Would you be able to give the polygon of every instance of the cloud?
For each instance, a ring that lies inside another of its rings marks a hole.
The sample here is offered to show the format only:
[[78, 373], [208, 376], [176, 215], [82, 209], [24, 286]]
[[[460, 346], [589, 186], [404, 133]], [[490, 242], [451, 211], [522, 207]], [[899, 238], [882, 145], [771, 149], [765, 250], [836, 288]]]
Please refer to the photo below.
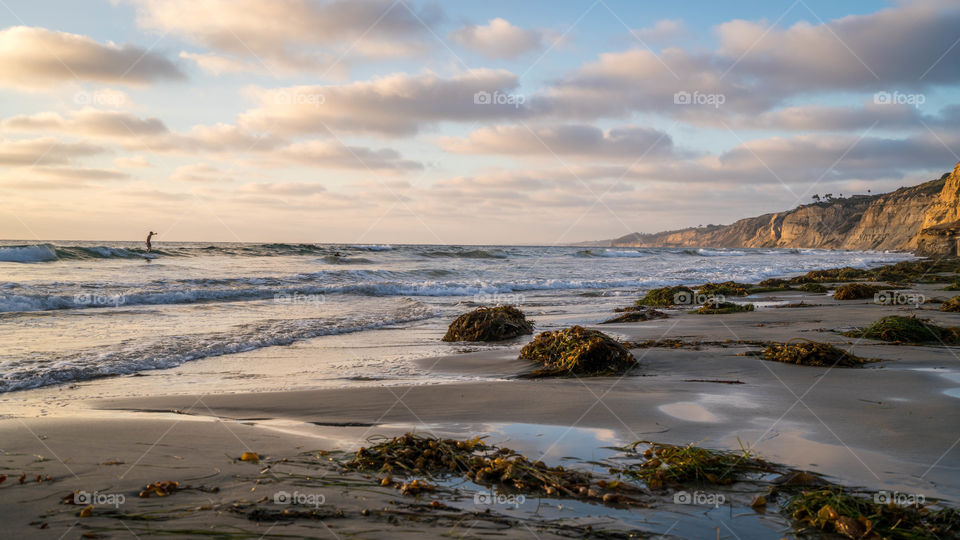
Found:
[[391, 149], [373, 149], [355, 146], [348, 146], [332, 141], [308, 141], [290, 145], [272, 152], [261, 162], [268, 166], [296, 166], [317, 167], [327, 169], [349, 169], [365, 171], [394, 171], [398, 172], [424, 169], [420, 163], [403, 159], [399, 153]]
[[114, 158], [114, 166], [121, 168], [150, 168], [154, 166], [144, 157], [137, 155], [139, 156], [123, 157]]
[[21, 140], [10, 140], [0, 139], [0, 166], [22, 166], [62, 164], [70, 163], [74, 158], [85, 157], [102, 153], [107, 150], [103, 147], [87, 143], [72, 143], [64, 142], [52, 137]]
[[[366, 133], [392, 136], [411, 135], [430, 125], [446, 121], [491, 120], [522, 117], [527, 113], [523, 105], [507, 102], [511, 92], [518, 84], [517, 76], [505, 70], [476, 69], [447, 78], [430, 73], [416, 75], [396, 74], [368, 81], [360, 81], [342, 85], [302, 86], [256, 91], [259, 107], [238, 115], [238, 123], [242, 127], [287, 135], [301, 134]], [[483, 93], [489, 101], [478, 98], [478, 93]], [[507, 96], [498, 103], [495, 96]]]
[[665, 19], [657, 21], [652, 27], [647, 27], [631, 30], [630, 32], [634, 37], [639, 39], [646, 43], [661, 43], [670, 41], [679, 37], [685, 33], [685, 28], [682, 21], [678, 19]]
[[507, 59], [512, 59], [534, 51], [542, 50], [547, 37], [544, 31], [533, 29], [523, 29], [513, 25], [508, 21], [502, 18], [494, 18], [489, 21], [487, 25], [482, 26], [474, 25], [466, 25], [450, 33], [449, 38], [460, 45], [490, 58]]
[[174, 182], [203, 183], [216, 183], [231, 182], [235, 179], [228, 175], [229, 171], [225, 172], [215, 167], [208, 164], [194, 164], [190, 165], [182, 166], [174, 170], [169, 179]]
[[406, 3], [387, 0], [294, 0], [279, 2], [268, 0], [129, 0], [136, 6], [138, 24], [154, 31], [173, 34], [215, 53], [186, 53], [183, 57], [196, 61], [204, 69], [215, 72], [230, 72], [244, 70], [275, 71], [285, 73], [303, 71], [331, 73], [345, 56], [374, 58], [413, 54], [425, 50], [429, 27], [443, 16], [435, 7], [412, 12]]
[[651, 128], [628, 126], [605, 131], [590, 125], [561, 125], [548, 127], [504, 126], [485, 127], [474, 131], [465, 138], [444, 138], [439, 141], [440, 146], [448, 152], [473, 154], [529, 155], [552, 156], [573, 156], [595, 158], [624, 158], [634, 160], [644, 156], [655, 157], [674, 156], [672, 139], [668, 134]]
[[128, 44], [100, 43], [86, 36], [55, 31], [37, 27], [15, 26], [0, 31], [0, 86], [22, 89], [40, 89], [61, 83], [75, 81], [92, 81], [106, 83], [139, 85], [166, 80], [181, 80], [185, 76], [173, 63], [156, 53]]
[[139, 136], [154, 136], [168, 133], [168, 129], [160, 120], [153, 118], [140, 118], [124, 112], [105, 111], [89, 108], [77, 111], [70, 111], [68, 118], [54, 112], [44, 112], [31, 115], [18, 115], [0, 121], [0, 130], [7, 132], [55, 132], [61, 134], [98, 138], [127, 138]]
[[[850, 16], [818, 24], [801, 22], [786, 28], [771, 27], [766, 21], [731, 20], [715, 27], [720, 44], [716, 50], [688, 50], [672, 47], [656, 53], [645, 48], [599, 54], [596, 60], [580, 66], [529, 100], [531, 114], [580, 119], [622, 118], [638, 112], [656, 113], [694, 124], [719, 125], [738, 115], [759, 116], [792, 101], [824, 93], [863, 93], [872, 98], [875, 92], [918, 92], [960, 82], [960, 47], [954, 47], [960, 22], [960, 9], [937, 9], [921, 3], [887, 9], [870, 14]], [[789, 117], [795, 110], [764, 120], [801, 124], [817, 129], [813, 122]], [[701, 98], [687, 104], [674, 102], [679, 92]], [[895, 114], [891, 109], [866, 110], [866, 114], [883, 117]], [[858, 118], [848, 118], [843, 121], [858, 126], [863, 124], [863, 114]], [[821, 114], [819, 119], [835, 126], [843, 123]]]

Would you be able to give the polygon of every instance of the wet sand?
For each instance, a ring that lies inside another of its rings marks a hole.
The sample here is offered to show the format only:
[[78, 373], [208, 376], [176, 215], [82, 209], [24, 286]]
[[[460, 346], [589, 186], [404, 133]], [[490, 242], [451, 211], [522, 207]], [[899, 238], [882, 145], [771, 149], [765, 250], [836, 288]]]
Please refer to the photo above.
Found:
[[[409, 431], [458, 435], [489, 434], [489, 440], [556, 461], [569, 454], [589, 461], [589, 449], [643, 439], [732, 450], [746, 447], [767, 460], [817, 472], [845, 485], [946, 499], [954, 507], [960, 500], [960, 424], [956, 391], [960, 384], [960, 349], [937, 346], [900, 346], [843, 337], [833, 330], [866, 325], [884, 315], [918, 313], [948, 327], [960, 325], [960, 314], [937, 312], [936, 305], [885, 307], [867, 301], [840, 302], [822, 294], [764, 293], [756, 312], [711, 316], [670, 309], [671, 319], [599, 326], [600, 330], [630, 341], [667, 338], [702, 342], [697, 349], [634, 348], [642, 367], [625, 377], [513, 380], [531, 367], [517, 357], [519, 345], [421, 360], [420, 367], [441, 374], [467, 374], [483, 380], [468, 383], [234, 394], [153, 396], [86, 402], [83, 415], [0, 420], [3, 455], [0, 516], [14, 533], [74, 537], [87, 532], [145, 536], [160, 528], [194, 536], [196, 529], [249, 531], [254, 537], [278, 534], [374, 538], [447, 534], [478, 538], [496, 530], [510, 537], [584, 536], [587, 525], [687, 537], [717, 534], [727, 538], [787, 534], [786, 521], [775, 515], [759, 515], [742, 506], [709, 510], [663, 507], [625, 512], [598, 506], [556, 508], [556, 501], [545, 501], [540, 508], [492, 508], [492, 514], [466, 500], [454, 511], [418, 508], [434, 499], [406, 497], [356, 476], [343, 476], [307, 450], [351, 450], [369, 436]], [[862, 356], [881, 359], [862, 368], [818, 368], [780, 364], [741, 354], [758, 348], [724, 341], [787, 340], [795, 338], [832, 342]], [[287, 520], [249, 519], [248, 503], [276, 509], [270, 500], [280, 488], [325, 496], [321, 515]], [[127, 495], [121, 517], [98, 505], [91, 517], [78, 518], [79, 506], [57, 504], [62, 496], [77, 489]], [[146, 482], [174, 479], [200, 488], [177, 493], [166, 499], [135, 497]], [[765, 303], [802, 300], [817, 307], [773, 309]], [[261, 465], [233, 460], [249, 450], [270, 458]], [[937, 286], [918, 286], [919, 291], [933, 298], [951, 298]], [[128, 516], [156, 510], [163, 519], [139, 520]], [[288, 475], [295, 469], [323, 479], [312, 482]], [[266, 464], [283, 475], [260, 473]], [[35, 482], [35, 475], [50, 475], [53, 481]], [[21, 486], [16, 479], [22, 471], [30, 478]], [[456, 495], [434, 496], [447, 502]]]

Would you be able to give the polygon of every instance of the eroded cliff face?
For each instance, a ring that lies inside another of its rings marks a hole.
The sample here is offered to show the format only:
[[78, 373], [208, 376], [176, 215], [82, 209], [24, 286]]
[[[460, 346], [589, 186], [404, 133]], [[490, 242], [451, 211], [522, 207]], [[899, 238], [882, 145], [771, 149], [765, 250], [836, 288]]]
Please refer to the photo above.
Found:
[[651, 234], [632, 234], [610, 241], [611, 246], [660, 247], [775, 247], [874, 250], [914, 250], [928, 255], [956, 249], [956, 231], [960, 231], [960, 163], [952, 173], [937, 180], [879, 195], [860, 196], [801, 206], [788, 212], [776, 213], [740, 220], [730, 225], [687, 229]]

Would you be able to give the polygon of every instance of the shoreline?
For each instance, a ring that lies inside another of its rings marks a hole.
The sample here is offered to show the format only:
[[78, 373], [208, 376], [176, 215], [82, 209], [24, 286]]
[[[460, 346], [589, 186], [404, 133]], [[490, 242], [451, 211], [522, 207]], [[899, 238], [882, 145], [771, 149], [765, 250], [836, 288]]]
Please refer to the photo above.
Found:
[[[866, 325], [883, 315], [917, 312], [942, 324], [957, 325], [957, 314], [941, 313], [933, 306], [883, 306], [861, 301], [837, 301], [825, 295], [794, 291], [761, 293], [748, 300], [767, 303], [808, 302], [818, 306], [805, 309], [762, 309], [752, 312], [707, 317], [670, 309], [671, 318], [639, 323], [600, 325], [599, 330], [633, 343], [666, 337], [701, 341], [699, 347], [633, 349], [642, 367], [629, 376], [525, 380], [514, 378], [531, 367], [515, 358], [523, 339], [499, 347], [418, 359], [415, 364], [427, 374], [478, 378], [472, 382], [300, 390], [280, 392], [126, 397], [84, 401], [64, 414], [0, 419], [7, 481], [0, 485], [0, 498], [8, 502], [0, 512], [16, 533], [58, 536], [75, 527], [86, 532], [129, 523], [98, 507], [91, 518], [77, 518], [78, 508], [56, 503], [68, 490], [98, 489], [130, 495], [150, 481], [209, 477], [208, 483], [221, 491], [179, 493], [165, 500], [151, 499], [130, 503], [154, 509], [210, 506], [225, 523], [235, 523], [216, 505], [249, 498], [250, 485], [237, 480], [236, 474], [257, 478], [257, 466], [235, 460], [244, 451], [294, 461], [304, 450], [352, 450], [371, 434], [398, 434], [413, 429], [425, 433], [488, 434], [493, 442], [548, 456], [552, 466], [568, 454], [551, 454], [554, 445], [580, 452], [643, 439], [735, 451], [741, 445], [771, 461], [819, 473], [834, 481], [867, 489], [918, 494], [960, 503], [960, 456], [954, 391], [960, 384], [956, 348], [894, 345], [842, 337], [834, 329]], [[339, 508], [347, 517], [246, 523], [258, 533], [334, 535], [375, 529], [368, 537], [443, 533], [446, 517], [421, 525], [407, 519], [369, 518], [360, 511], [375, 504], [413, 504], [420, 500], [383, 488], [327, 488], [320, 490], [331, 499], [324, 509]], [[835, 344], [881, 361], [861, 368], [837, 369], [784, 365], [740, 354], [754, 347], [724, 341], [751, 340], [784, 341], [800, 336]], [[633, 511], [657, 523], [645, 529], [616, 512], [617, 529], [696, 536], [723, 523], [734, 531], [769, 526], [782, 533], [785, 522], [774, 516], [738, 518], [712, 513], [705, 518], [684, 517], [681, 531], [669, 530], [673, 510]], [[530, 537], [533, 526], [541, 537], [563, 536], [561, 529], [538, 528], [537, 519], [496, 508], [513, 525], [501, 530], [509, 537]], [[565, 526], [581, 527], [606, 515], [604, 506], [587, 506], [563, 518]], [[205, 525], [210, 518], [204, 509], [169, 523], [170, 528]], [[938, 285], [920, 284], [910, 289], [936, 299], [953, 297]], [[13, 470], [52, 476], [52, 481], [17, 483]], [[310, 346], [291, 347], [299, 355], [310, 354]], [[106, 379], [123, 386], [124, 377]], [[138, 535], [151, 533], [134, 525]], [[418, 332], [436, 331], [435, 324]]]

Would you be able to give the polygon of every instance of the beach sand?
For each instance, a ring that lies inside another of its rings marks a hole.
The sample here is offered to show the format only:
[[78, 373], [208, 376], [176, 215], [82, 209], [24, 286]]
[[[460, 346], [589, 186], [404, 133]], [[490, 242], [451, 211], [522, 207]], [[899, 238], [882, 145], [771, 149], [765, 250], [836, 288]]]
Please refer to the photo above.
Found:
[[[789, 522], [777, 512], [751, 512], [748, 494], [729, 493], [734, 503], [718, 507], [680, 507], [666, 498], [649, 508], [619, 509], [573, 501], [543, 500], [518, 505], [476, 505], [468, 485], [453, 485], [415, 498], [376, 484], [376, 479], [339, 470], [324, 451], [353, 451], [369, 437], [412, 431], [464, 438], [481, 435], [554, 465], [571, 456], [587, 461], [610, 453], [602, 447], [642, 440], [736, 450], [744, 447], [770, 461], [822, 474], [831, 481], [871, 491], [883, 490], [945, 500], [954, 507], [960, 499], [960, 422], [956, 416], [960, 370], [957, 347], [892, 345], [844, 337], [833, 330], [866, 325], [884, 315], [918, 313], [948, 327], [960, 325], [960, 314], [936, 312], [937, 305], [883, 306], [867, 301], [837, 301], [818, 293], [764, 293], [754, 299], [762, 307], [755, 312], [708, 316], [670, 309], [671, 319], [599, 326], [600, 330], [630, 342], [666, 338], [702, 342], [696, 349], [634, 348], [641, 368], [625, 377], [515, 379], [531, 367], [516, 356], [523, 340], [502, 347], [420, 360], [421, 367], [435, 373], [477, 376], [478, 381], [428, 385], [197, 395], [184, 394], [85, 400], [43, 417], [21, 416], [0, 420], [2, 446], [0, 516], [10, 537], [150, 536], [165, 531], [191, 537], [216, 533], [226, 537], [295, 536], [381, 538], [450, 536], [472, 538], [491, 536], [535, 538], [599, 536], [599, 531], [642, 531], [676, 537], [775, 538], [789, 534]], [[789, 340], [795, 337], [830, 342], [879, 362], [852, 369], [784, 365], [741, 354], [758, 347], [735, 343], [739, 340]], [[78, 490], [102, 495], [89, 517], [78, 517], [83, 506], [60, 504], [61, 498]], [[145, 483], [175, 479], [182, 488], [168, 497], [137, 497]], [[768, 303], [802, 300], [816, 307], [763, 309]], [[918, 285], [915, 290], [932, 298], [951, 298], [937, 286]], [[301, 506], [279, 504], [277, 493], [300, 496]], [[243, 452], [256, 452], [264, 459], [259, 463], [237, 461]], [[302, 513], [294, 516], [278, 514], [292, 508]], [[123, 385], [126, 378], [113, 378], [110, 384]]]

